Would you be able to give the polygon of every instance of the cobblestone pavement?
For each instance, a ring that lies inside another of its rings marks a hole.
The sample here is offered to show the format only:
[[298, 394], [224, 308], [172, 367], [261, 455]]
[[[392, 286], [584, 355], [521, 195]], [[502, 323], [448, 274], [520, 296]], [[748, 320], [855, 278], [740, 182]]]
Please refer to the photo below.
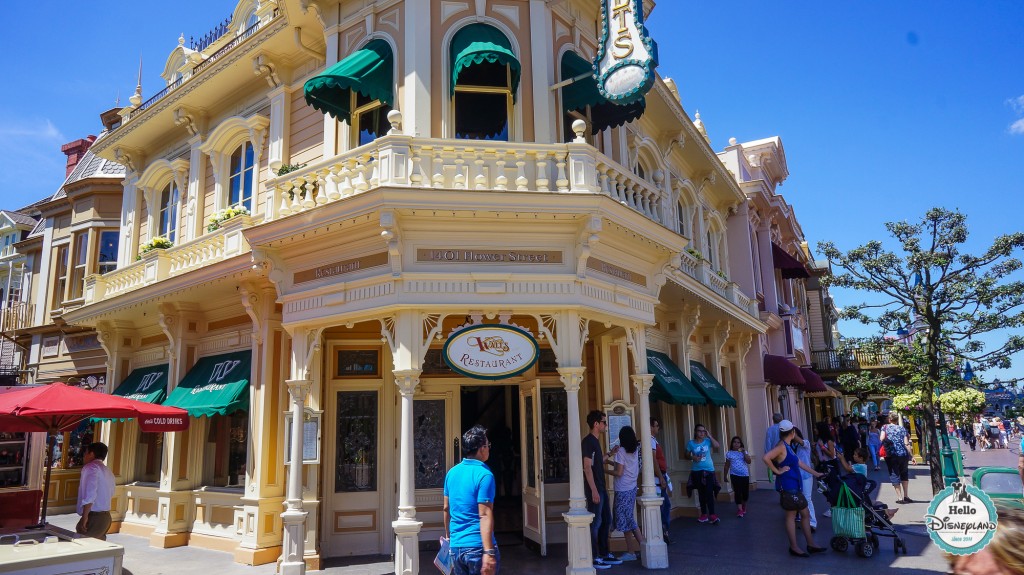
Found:
[[[944, 554], [931, 543], [925, 531], [923, 517], [931, 496], [927, 468], [921, 465], [912, 466], [911, 497], [919, 503], [895, 505], [893, 488], [885, 484], [884, 464], [881, 471], [869, 474], [881, 483], [878, 500], [900, 510], [894, 520], [909, 549], [908, 554], [895, 556], [891, 540], [884, 538], [874, 557], [861, 559], [851, 549], [844, 553], [831, 551], [806, 559], [789, 556], [777, 497], [773, 491], [764, 489], [753, 491], [747, 516], [742, 519], [735, 517], [732, 503], [719, 503], [720, 525], [699, 525], [693, 518], [679, 518], [672, 523], [670, 533], [674, 541], [669, 547], [670, 567], [666, 573], [709, 574], [858, 574], [866, 572], [910, 575], [947, 572]], [[251, 567], [233, 563], [231, 554], [189, 547], [158, 549], [150, 547], [146, 538], [113, 533], [108, 540], [125, 546], [125, 575], [164, 575], [205, 572], [220, 575], [268, 575], [276, 572], [275, 564]], [[562, 575], [565, 571], [567, 553], [564, 545], [549, 546], [548, 558], [542, 558], [521, 544], [502, 544], [501, 574]], [[381, 575], [393, 573], [393, 564], [388, 556], [330, 560], [322, 573], [332, 575]], [[980, 466], [1001, 465], [1016, 467], [1015, 450], [967, 451], [965, 458], [967, 473]], [[819, 521], [816, 539], [819, 546], [827, 546], [831, 536], [830, 520], [821, 516], [824, 505], [820, 494], [814, 494]], [[626, 563], [601, 572], [611, 575], [639, 574], [646, 571], [637, 563]], [[59, 515], [51, 518], [51, 523], [73, 529], [77, 515]], [[437, 573], [432, 564], [432, 552], [421, 554], [421, 574]]]

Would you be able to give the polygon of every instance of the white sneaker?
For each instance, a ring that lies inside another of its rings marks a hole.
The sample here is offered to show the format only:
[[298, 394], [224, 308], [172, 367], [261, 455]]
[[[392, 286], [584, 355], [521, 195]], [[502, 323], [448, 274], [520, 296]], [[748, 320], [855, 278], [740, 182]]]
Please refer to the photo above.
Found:
[[627, 552], [619, 556], [619, 559], [624, 562], [637, 560], [639, 558], [633, 552]]
[[829, 518], [832, 516], [831, 509], [828, 509], [824, 511], [822, 515]]
[[606, 564], [601, 561], [600, 559], [594, 561], [593, 566], [595, 569], [600, 570], [610, 569], [611, 565]]

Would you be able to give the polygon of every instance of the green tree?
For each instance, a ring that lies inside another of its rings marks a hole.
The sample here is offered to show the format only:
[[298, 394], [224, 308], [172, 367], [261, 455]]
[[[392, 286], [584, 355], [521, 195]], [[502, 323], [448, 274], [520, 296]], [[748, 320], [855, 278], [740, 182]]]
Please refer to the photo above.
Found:
[[[944, 488], [935, 418], [937, 390], [948, 391], [965, 385], [958, 371], [964, 361], [969, 359], [976, 372], [1010, 367], [1012, 355], [1024, 348], [1024, 336], [1005, 333], [1024, 326], [1024, 283], [1013, 277], [1022, 264], [1015, 254], [1024, 247], [1024, 232], [999, 236], [978, 256], [963, 251], [969, 235], [965, 216], [958, 212], [934, 207], [917, 223], [891, 222], [884, 225], [901, 250], [899, 254], [886, 248], [876, 239], [844, 253], [831, 242], [821, 242], [819, 248], [831, 265], [834, 273], [827, 281], [834, 286], [871, 293], [870, 301], [846, 307], [840, 315], [881, 329], [872, 345], [885, 346], [883, 336], [911, 326], [912, 340], [908, 345], [887, 346], [905, 381], [893, 391], [918, 391], [924, 399], [922, 413], [929, 439], [927, 456], [934, 493]], [[852, 378], [866, 387], [885, 385], [879, 378]], [[998, 343], [985, 345], [979, 336]]]
[[969, 388], [951, 390], [944, 393], [939, 397], [939, 404], [942, 411], [946, 414], [953, 418], [956, 423], [961, 424], [966, 423], [971, 416], [981, 413], [986, 403], [986, 399], [984, 393], [975, 389]]

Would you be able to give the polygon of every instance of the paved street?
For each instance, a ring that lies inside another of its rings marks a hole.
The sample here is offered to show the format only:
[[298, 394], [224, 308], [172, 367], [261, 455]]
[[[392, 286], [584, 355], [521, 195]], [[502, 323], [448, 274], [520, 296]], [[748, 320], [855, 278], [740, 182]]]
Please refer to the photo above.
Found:
[[[673, 522], [670, 532], [675, 542], [669, 546], [671, 572], [693, 574], [728, 573], [785, 575], [862, 573], [866, 570], [906, 575], [946, 572], [944, 555], [928, 540], [922, 520], [931, 494], [926, 467], [919, 465], [912, 467], [911, 498], [922, 503], [895, 506], [893, 488], [883, 483], [878, 500], [901, 509], [895, 521], [910, 550], [907, 555], [894, 556], [891, 540], [883, 538], [881, 548], [873, 558], [860, 558], [851, 549], [844, 553], [829, 552], [806, 559], [789, 557], [775, 492], [767, 490], [753, 492], [746, 519], [735, 518], [733, 504], [721, 504], [722, 523], [716, 526], [700, 525], [693, 519], [679, 519]], [[249, 567], [233, 563], [230, 554], [189, 547], [162, 550], [149, 547], [147, 539], [114, 533], [109, 539], [126, 547], [125, 568], [129, 575], [166, 575], [190, 572], [206, 572], [221, 575], [261, 575], [275, 573], [275, 565]], [[549, 547], [549, 558], [543, 559], [521, 545], [507, 544], [502, 546], [502, 574], [559, 575], [564, 574], [566, 550], [564, 545]], [[331, 561], [322, 573], [333, 575], [382, 575], [394, 572], [389, 557], [362, 558]], [[979, 466], [996, 465], [1016, 466], [1016, 454], [1010, 450], [966, 452], [965, 463], [968, 474]], [[831, 535], [831, 523], [819, 513], [818, 545], [827, 546]], [[637, 574], [645, 571], [638, 563], [616, 566], [604, 573]], [[72, 529], [77, 518], [72, 514], [52, 517], [52, 523]], [[422, 554], [421, 573], [433, 573], [432, 554]], [[885, 479], [884, 471], [871, 474], [872, 478], [884, 483]], [[816, 494], [815, 503], [819, 510], [824, 508], [820, 495]]]

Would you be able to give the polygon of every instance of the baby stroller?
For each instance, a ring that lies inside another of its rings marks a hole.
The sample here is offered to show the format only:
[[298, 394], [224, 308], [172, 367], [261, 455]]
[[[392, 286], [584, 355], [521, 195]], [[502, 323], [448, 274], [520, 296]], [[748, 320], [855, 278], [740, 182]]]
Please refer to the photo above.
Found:
[[[840, 478], [835, 475], [825, 475], [819, 481], [819, 490], [826, 498], [832, 507], [836, 507], [844, 484], [851, 490], [855, 502], [864, 509], [864, 528], [860, 537], [834, 536], [829, 543], [832, 549], [839, 552], [845, 552], [853, 542], [857, 554], [862, 557], [871, 557], [879, 546], [881, 537], [890, 537], [894, 539], [894, 553], [907, 553], [907, 548], [904, 541], [896, 531], [895, 527], [886, 514], [887, 505], [873, 503], [870, 496], [877, 486], [876, 482], [867, 479], [863, 474], [851, 473]], [[835, 509], [832, 516], [835, 518]]]

